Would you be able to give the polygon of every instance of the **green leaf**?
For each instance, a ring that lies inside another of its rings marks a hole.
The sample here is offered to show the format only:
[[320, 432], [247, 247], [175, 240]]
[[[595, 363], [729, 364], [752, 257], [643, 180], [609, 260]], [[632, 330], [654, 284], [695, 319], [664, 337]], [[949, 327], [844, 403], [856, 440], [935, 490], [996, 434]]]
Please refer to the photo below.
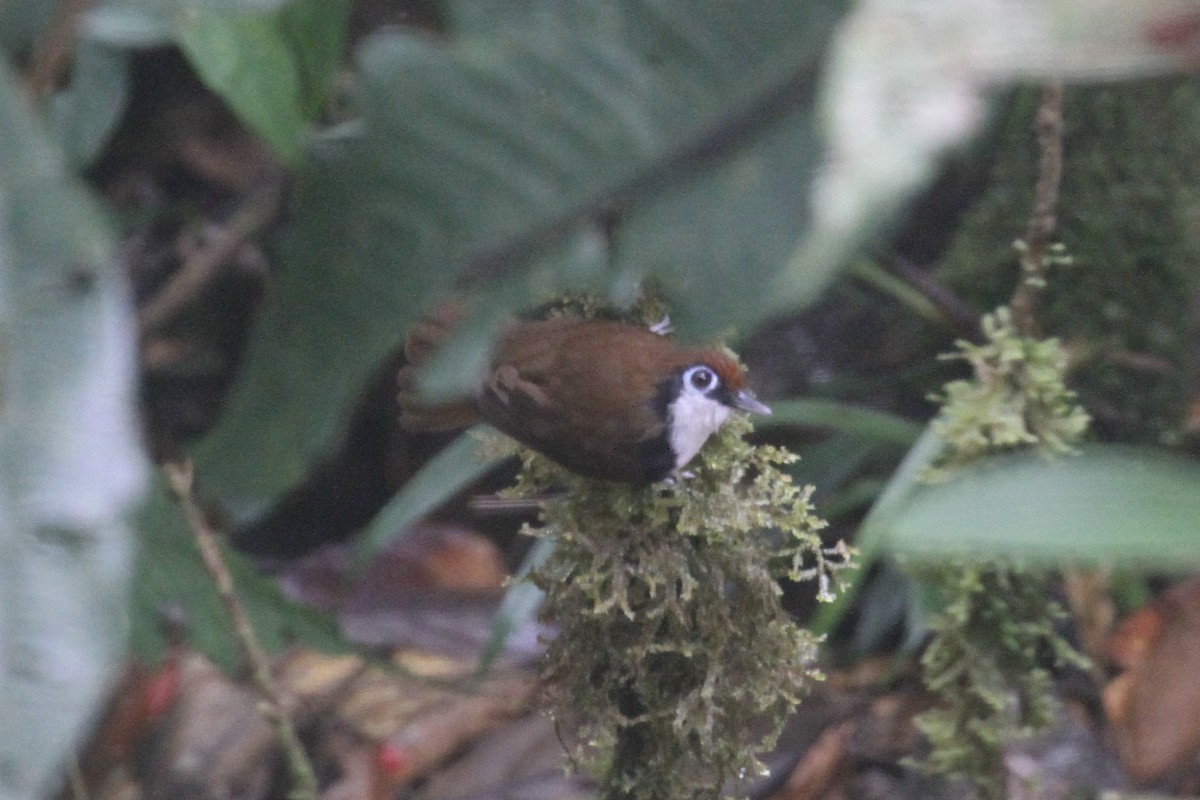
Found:
[[176, 24], [177, 10], [172, 3], [108, 2], [90, 10], [80, 18], [79, 33], [81, 37], [110, 47], [129, 48], [166, 47], [173, 42]]
[[335, 75], [342, 64], [351, 3], [347, 0], [291, 0], [279, 14], [280, 35], [288, 45], [293, 57], [299, 90], [297, 101], [301, 112], [306, 120], [317, 119], [325, 107]]
[[887, 536], [887, 528], [897, 509], [921, 484], [923, 476], [941, 456], [946, 447], [945, 443], [928, 425], [921, 436], [905, 456], [893, 474], [886, 488], [863, 522], [856, 544], [861, 554], [861, 563], [866, 566], [878, 555]]
[[302, 154], [300, 139], [307, 122], [301, 109], [299, 80], [289, 47], [280, 35], [276, 15], [252, 15], [222, 10], [203, 10], [196, 8], [186, 12], [178, 31], [178, 43], [204, 82], [222, 97], [249, 126], [269, 142], [284, 160], [295, 164]]
[[243, 10], [196, 5], [183, 10], [178, 17], [176, 40], [203, 81], [223, 98], [251, 128], [269, 142], [283, 160], [296, 164], [303, 155], [302, 141], [310, 123], [321, 110], [341, 54], [349, 4], [340, 0], [294, 0], [279, 10], [268, 13], [248, 13]]
[[898, 630], [904, 634], [898, 646], [902, 653], [912, 653], [920, 647], [928, 631], [928, 612], [921, 592], [922, 586], [895, 564], [886, 562], [880, 564], [860, 593], [856, 605], [857, 613], [848, 644], [851, 652], [857, 655], [895, 651]]
[[[181, 510], [172, 502], [161, 476], [155, 491], [141, 512], [139, 526], [142, 533], [136, 567], [133, 602], [133, 653], [150, 664], [159, 660], [167, 646], [162, 618], [165, 612], [182, 611], [188, 643], [213, 659], [222, 669], [232, 672], [242, 664], [243, 654], [226, 611], [201, 558], [194, 537], [185, 524]], [[351, 649], [330, 617], [285, 597], [275, 580], [260, 573], [246, 557], [226, 546], [222, 551], [234, 581], [236, 594], [249, 616], [256, 635], [266, 650], [274, 652], [299, 643], [331, 653]]]
[[541, 569], [554, 550], [555, 540], [550, 537], [537, 540], [525, 558], [504, 595], [493, 621], [492, 634], [481, 653], [479, 661], [479, 673], [485, 673], [503, 652], [512, 634], [533, 623], [536, 619], [545, 595], [528, 577], [531, 572]]
[[0, 342], [0, 592], [0, 797], [47, 797], [83, 726], [91, 720], [123, 657], [127, 635], [126, 592], [134, 541], [127, 517], [143, 488], [145, 469], [135, 411], [135, 327], [122, 273], [116, 262], [111, 233], [88, 195], [68, 178], [61, 156], [36, 124], [15, 79], [0, 60]]
[[[813, 220], [810, 188], [824, 155], [815, 107], [816, 78], [805, 94], [795, 99], [795, 111], [776, 121], [770, 129], [709, 169], [697, 168], [685, 181], [633, 206], [617, 231], [617, 268], [624, 274], [634, 274], [660, 286], [671, 302], [673, 325], [685, 336], [713, 336], [736, 326], [743, 332], [765, 315], [768, 307], [798, 309], [814, 301], [843, 266], [841, 258], [810, 259], [784, 294], [776, 286], [780, 273]], [[821, 46], [811, 35], [796, 42], [798, 51], [817, 54]], [[727, 119], [731, 125], [737, 116], [758, 114], [749, 103], [736, 109]]]
[[0, 45], [10, 56], [28, 51], [34, 42], [51, 23], [57, 6], [53, 3], [48, 3], [43, 0], [13, 0], [0, 3]]
[[756, 427], [764, 429], [782, 425], [819, 427], [856, 435], [869, 439], [909, 447], [915, 443], [924, 429], [923, 425], [886, 412], [862, 406], [856, 406], [837, 401], [810, 398], [779, 401], [773, 401], [771, 405], [772, 415], [757, 421]]
[[872, 523], [886, 547], [914, 558], [938, 558], [950, 555], [986, 558], [996, 556], [1019, 559], [1031, 563], [1082, 562], [1173, 570], [1194, 569], [1200, 562], [1200, 464], [1155, 450], [1107, 446], [1087, 447], [1080, 456], [1051, 459], [1025, 453], [993, 457], [957, 471], [945, 484], [909, 484]]
[[463, 434], [424, 466], [377, 515], [368, 527], [356, 551], [354, 562], [355, 568], [360, 568], [385, 545], [408, 530], [413, 523], [438, 507], [499, 463], [500, 459], [484, 458], [479, 453], [481, 432], [492, 430], [486, 426], [478, 426]]
[[82, 40], [76, 50], [71, 82], [68, 87], [53, 96], [49, 115], [53, 133], [74, 169], [82, 169], [89, 165], [109, 138], [125, 110], [130, 88], [127, 51], [116, 49], [92, 40]]

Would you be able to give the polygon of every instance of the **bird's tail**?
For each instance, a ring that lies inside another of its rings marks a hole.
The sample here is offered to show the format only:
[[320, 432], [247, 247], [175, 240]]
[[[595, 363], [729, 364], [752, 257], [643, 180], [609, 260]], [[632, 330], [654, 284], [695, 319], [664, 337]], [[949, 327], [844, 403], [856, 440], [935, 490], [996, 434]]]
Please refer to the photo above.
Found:
[[418, 371], [431, 361], [439, 348], [455, 331], [466, 315], [467, 307], [462, 301], [452, 300], [444, 303], [412, 327], [405, 342], [405, 363], [397, 373], [398, 400], [401, 426], [409, 431], [436, 432], [467, 428], [480, 420], [471, 399], [430, 402], [421, 396], [418, 385]]

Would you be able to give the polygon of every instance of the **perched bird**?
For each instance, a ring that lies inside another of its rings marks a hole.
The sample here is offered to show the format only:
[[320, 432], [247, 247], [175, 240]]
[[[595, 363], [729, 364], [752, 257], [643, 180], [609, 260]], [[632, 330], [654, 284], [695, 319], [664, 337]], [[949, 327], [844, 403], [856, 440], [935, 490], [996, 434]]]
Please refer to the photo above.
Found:
[[413, 369], [426, 361], [463, 312], [454, 308], [419, 325], [410, 336], [406, 350], [410, 363], [401, 375], [401, 424], [413, 430], [431, 430], [464, 427], [480, 418], [534, 450], [585, 477], [637, 485], [657, 482], [681, 470], [735, 409], [758, 414], [771, 414], [746, 386], [744, 372], [734, 360], [716, 349], [687, 348], [649, 329], [622, 322], [561, 316], [544, 320], [513, 322], [501, 332], [492, 354], [490, 366], [467, 402], [437, 406], [424, 405], [413, 389]]

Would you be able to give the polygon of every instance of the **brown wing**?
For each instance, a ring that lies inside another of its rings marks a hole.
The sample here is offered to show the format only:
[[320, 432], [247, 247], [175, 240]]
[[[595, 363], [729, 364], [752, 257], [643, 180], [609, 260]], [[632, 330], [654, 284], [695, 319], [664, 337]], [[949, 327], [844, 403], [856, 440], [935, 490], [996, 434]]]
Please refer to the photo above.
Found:
[[654, 409], [654, 392], [665, 363], [671, 362], [680, 349], [662, 337], [647, 330], [617, 322], [562, 318], [516, 325], [500, 340], [491, 374], [481, 387], [477, 405], [485, 419], [516, 439], [581, 474], [602, 479], [639, 483], [659, 478], [672, 466], [650, 457], [657, 445], [665, 446], [663, 419]]
[[461, 301], [451, 300], [441, 305], [432, 313], [413, 326], [405, 340], [405, 364], [397, 373], [398, 402], [401, 426], [410, 431], [435, 432], [466, 428], [480, 420], [472, 402], [467, 399], [436, 403], [426, 402], [417, 390], [416, 381], [418, 370], [430, 361], [434, 353], [455, 330], [466, 312], [466, 307]]

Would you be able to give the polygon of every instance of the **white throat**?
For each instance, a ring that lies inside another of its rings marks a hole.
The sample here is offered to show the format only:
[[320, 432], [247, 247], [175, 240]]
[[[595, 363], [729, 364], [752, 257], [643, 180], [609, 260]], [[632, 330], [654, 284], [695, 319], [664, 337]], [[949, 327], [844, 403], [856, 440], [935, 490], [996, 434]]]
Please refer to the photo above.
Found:
[[730, 413], [730, 408], [699, 392], [685, 388], [671, 406], [669, 420], [670, 444], [675, 455], [675, 468], [680, 469], [696, 455], [708, 437], [719, 429]]

